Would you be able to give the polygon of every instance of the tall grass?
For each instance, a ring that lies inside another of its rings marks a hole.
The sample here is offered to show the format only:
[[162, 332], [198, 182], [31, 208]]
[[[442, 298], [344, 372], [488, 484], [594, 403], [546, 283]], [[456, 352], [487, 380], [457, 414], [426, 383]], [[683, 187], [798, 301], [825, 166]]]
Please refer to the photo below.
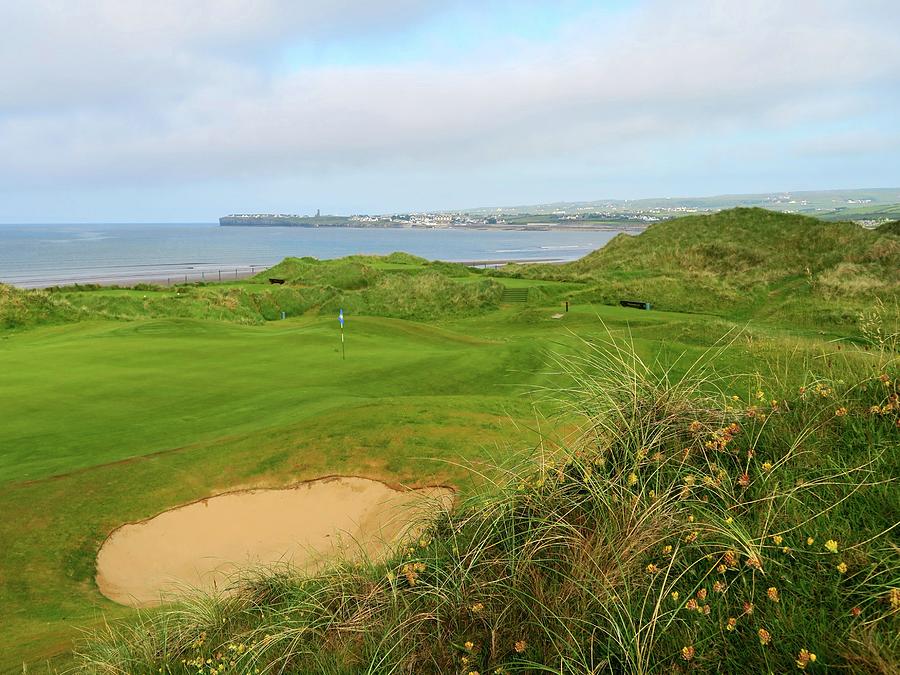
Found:
[[565, 422], [577, 417], [579, 429], [492, 473], [483, 490], [432, 521], [417, 541], [406, 541], [388, 563], [345, 563], [308, 578], [284, 568], [243, 577], [225, 595], [200, 596], [89, 638], [80, 651], [80, 670], [101, 673], [505, 673], [818, 672], [897, 673], [900, 668], [900, 552], [895, 534], [900, 512], [897, 489], [900, 412], [897, 352], [836, 351], [797, 365], [805, 383], [724, 378], [715, 372], [717, 350], [677, 370], [642, 361], [628, 341], [585, 342], [580, 355], [555, 358], [558, 387], [540, 393], [559, 402]]

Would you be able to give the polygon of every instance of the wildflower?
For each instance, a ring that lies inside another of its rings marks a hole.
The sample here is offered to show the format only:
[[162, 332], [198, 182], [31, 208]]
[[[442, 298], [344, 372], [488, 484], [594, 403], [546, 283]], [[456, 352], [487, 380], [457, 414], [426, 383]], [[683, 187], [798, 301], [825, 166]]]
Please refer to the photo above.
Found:
[[688, 518], [688, 522], [694, 523], [693, 522], [695, 521], [695, 517], [693, 515], [689, 515]]
[[790, 547], [786, 546], [785, 545], [782, 549], [782, 552], [785, 554], [789, 554], [791, 551]]
[[526, 650], [527, 646], [527, 642], [523, 639], [515, 642], [514, 648], [517, 653], [522, 653]]
[[696, 433], [700, 431], [702, 429], [702, 425], [699, 421], [695, 420], [690, 424], [689, 429], [692, 433]]
[[740, 476], [737, 482], [743, 488], [749, 487], [750, 483], [750, 478], [748, 473], [744, 472]]
[[716, 569], [720, 574], [725, 574], [727, 568], [725, 564], [719, 564]]
[[762, 567], [761, 561], [755, 555], [751, 555], [747, 560], [745, 564], [749, 567], [760, 570]]
[[806, 542], [808, 546], [812, 546], [814, 544], [815, 540], [813, 537], [808, 537]]
[[680, 596], [680, 593], [676, 590], [671, 593], [671, 597], [673, 601], [677, 602]]
[[479, 602], [472, 605], [471, 610], [474, 613], [480, 613], [484, 608], [484, 607], [483, 603]]
[[772, 471], [773, 467], [773, 466], [772, 462], [767, 461], [762, 464], [762, 469], [767, 472], [768, 472]]
[[848, 569], [848, 567], [846, 563], [842, 561], [838, 564], [836, 568], [839, 572], [842, 575], [846, 573]]
[[638, 481], [638, 477], [637, 477], [636, 473], [633, 472], [629, 474], [627, 481], [628, 485], [631, 486], [635, 485]]
[[695, 654], [695, 648], [692, 646], [684, 646], [681, 651], [682, 658], [686, 661], [690, 661], [694, 658]]
[[702, 589], [699, 589], [696, 595], [697, 599], [701, 601], [705, 600], [707, 596], [707, 590], [704, 588], [700, 588]]
[[806, 666], [811, 662], [816, 662], [816, 655], [804, 648], [800, 650], [796, 663], [797, 667], [801, 670], [805, 670]]
[[869, 408], [869, 412], [872, 414], [877, 414], [881, 413], [881, 409], [879, 405], [874, 405]]
[[672, 550], [672, 546], [671, 545], [667, 545], [663, 547], [663, 551], [662, 551], [664, 555], [668, 555], [671, 554]]
[[889, 598], [892, 609], [896, 610], [900, 608], [900, 588], [892, 588], [889, 593]]
[[881, 374], [878, 379], [886, 386], [890, 385], [891, 383], [889, 376], [886, 374]]
[[756, 393], [756, 399], [759, 400], [763, 400], [765, 397], [765, 393], [760, 390], [759, 389]]
[[729, 631], [733, 631], [736, 629], [737, 619], [733, 617], [728, 617], [726, 625], [726, 629]]
[[734, 520], [733, 517], [730, 516], [725, 519], [725, 523], [731, 525], [729, 524], [733, 524]]
[[850, 612], [853, 617], [858, 617], [861, 615], [862, 611], [860, 607], [858, 606], [853, 606], [855, 607], [851, 608]]
[[475, 645], [472, 641], [466, 641], [464, 644], [465, 649], [468, 651], [472, 651]]
[[697, 602], [694, 598], [690, 598], [685, 605], [685, 608], [691, 611], [699, 610], [699, 606]]
[[713, 584], [713, 591], [719, 593], [724, 593], [727, 587], [725, 583], [721, 581], [715, 581]]
[[723, 556], [724, 563], [730, 567], [736, 567], [738, 563], [739, 554], [732, 550], [727, 550]]
[[649, 574], [655, 574], [659, 572], [659, 569], [655, 564], [651, 563], [647, 565], [646, 570]]
[[782, 536], [778, 535], [773, 535], [772, 538], [773, 542], [777, 545], [781, 545], [781, 544], [783, 540]]
[[760, 642], [760, 644], [764, 646], [768, 645], [771, 641], [771, 635], [765, 628], [760, 628], [758, 631], [758, 635]]
[[829, 539], [825, 544], [825, 548], [832, 553], [836, 553], [839, 547], [838, 543], [834, 540]]
[[744, 601], [743, 606], [743, 614], [748, 615], [752, 615], [754, 611], [754, 604], [748, 601]]
[[780, 602], [780, 595], [778, 589], [775, 587], [771, 587], [767, 589], [767, 596], [771, 601], [776, 602]]
[[838, 417], [842, 417], [847, 415], [848, 411], [846, 407], [840, 406], [842, 407], [837, 408], [835, 412], [835, 416]]
[[690, 543], [694, 542], [697, 538], [699, 534], [695, 531], [693, 531], [685, 537], [685, 542]]
[[698, 611], [707, 616], [709, 615], [711, 611], [711, 607], [707, 604], [700, 608]]

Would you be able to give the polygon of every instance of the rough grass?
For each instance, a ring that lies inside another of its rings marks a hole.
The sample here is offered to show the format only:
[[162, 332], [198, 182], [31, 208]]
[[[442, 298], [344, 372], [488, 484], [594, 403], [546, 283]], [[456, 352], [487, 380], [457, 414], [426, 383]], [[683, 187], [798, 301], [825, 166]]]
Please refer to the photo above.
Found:
[[527, 672], [600, 673], [825, 671], [895, 673], [900, 666], [900, 559], [895, 531], [900, 515], [896, 486], [900, 408], [896, 352], [836, 354], [838, 369], [805, 364], [801, 388], [780, 381], [759, 382], [742, 396], [725, 393], [734, 386], [714, 374], [717, 350], [686, 366], [681, 376], [641, 360], [627, 341], [590, 344], [579, 359], [559, 359], [557, 383], [542, 393], [582, 420], [577, 433], [547, 439], [537, 458], [504, 466], [490, 488], [434, 521], [424, 537], [400, 549], [389, 565], [346, 565], [308, 579], [283, 568], [237, 579], [233, 595], [200, 597], [139, 622], [110, 627], [82, 646], [80, 669], [96, 673], [365, 672], [374, 673]]
[[827, 223], [814, 218], [755, 209], [739, 208], [708, 215], [690, 216], [654, 224], [638, 236], [620, 234], [604, 247], [575, 262], [557, 266], [508, 266], [502, 273], [538, 278], [583, 281], [586, 289], [573, 298], [613, 304], [622, 299], [641, 299], [665, 310], [720, 313], [740, 319], [763, 318], [775, 314], [796, 324], [847, 327], [875, 296], [896, 309], [900, 300], [900, 241], [888, 234], [890, 227], [876, 232], [848, 222]]

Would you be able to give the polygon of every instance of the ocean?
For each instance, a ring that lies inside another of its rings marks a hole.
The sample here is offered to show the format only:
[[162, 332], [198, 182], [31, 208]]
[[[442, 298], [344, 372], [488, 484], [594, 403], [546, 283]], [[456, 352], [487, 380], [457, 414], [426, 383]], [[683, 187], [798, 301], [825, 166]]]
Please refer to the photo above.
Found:
[[209, 224], [80, 224], [0, 225], [0, 282], [31, 288], [77, 283], [134, 283], [147, 280], [166, 283], [237, 278], [267, 267], [288, 256], [311, 256], [324, 259], [356, 254], [383, 254], [401, 250], [424, 258], [450, 261], [543, 260], [573, 260], [606, 244], [617, 231], [511, 231], [448, 229], [225, 227]]

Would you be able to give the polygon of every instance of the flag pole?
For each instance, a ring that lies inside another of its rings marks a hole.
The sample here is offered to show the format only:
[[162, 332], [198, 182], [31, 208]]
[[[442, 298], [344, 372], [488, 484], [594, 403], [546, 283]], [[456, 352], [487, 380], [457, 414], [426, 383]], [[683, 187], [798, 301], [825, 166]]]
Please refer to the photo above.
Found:
[[344, 320], [343, 311], [341, 307], [339, 310], [339, 319], [341, 334], [341, 340], [342, 360], [345, 360], [345, 353], [344, 330]]

